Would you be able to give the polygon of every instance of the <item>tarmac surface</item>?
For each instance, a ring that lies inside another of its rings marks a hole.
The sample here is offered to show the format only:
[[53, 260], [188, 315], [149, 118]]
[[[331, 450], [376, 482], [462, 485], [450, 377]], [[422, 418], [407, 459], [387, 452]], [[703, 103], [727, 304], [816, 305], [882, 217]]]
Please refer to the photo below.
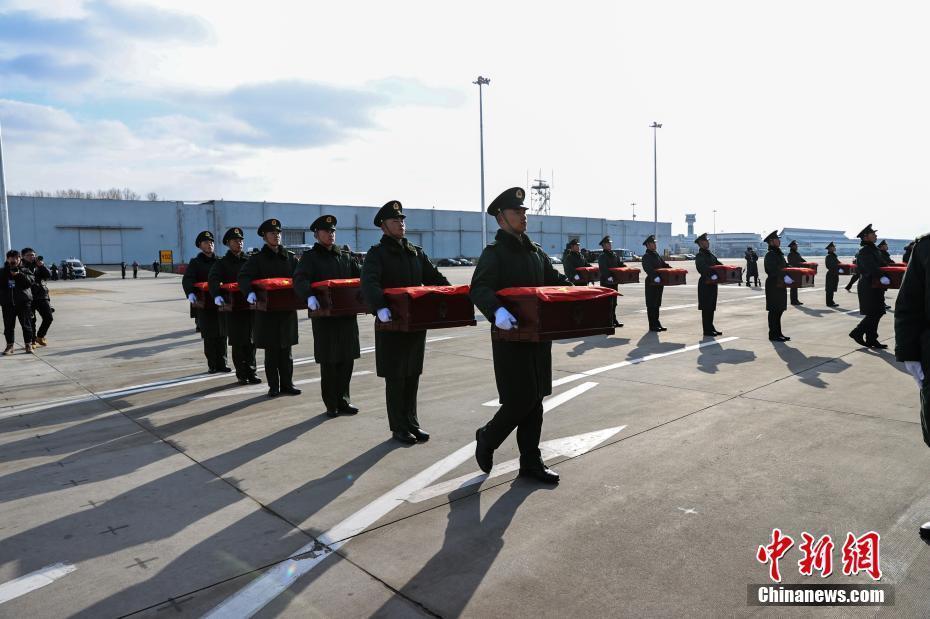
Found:
[[[561, 473], [562, 483], [550, 488], [515, 476], [515, 436], [498, 449], [490, 478], [479, 474], [474, 458], [473, 433], [493, 415], [496, 398], [487, 321], [475, 327], [430, 331], [419, 395], [420, 421], [433, 439], [409, 448], [389, 440], [382, 380], [374, 374], [372, 316], [359, 316], [363, 355], [356, 363], [351, 393], [360, 415], [330, 419], [323, 414], [309, 320], [302, 314], [295, 377], [304, 394], [268, 400], [265, 385], [239, 387], [230, 375], [209, 375], [177, 275], [122, 280], [114, 272], [94, 280], [51, 282], [55, 319], [45, 348], [0, 359], [0, 617], [241, 617], [458, 617], [853, 615], [927, 616], [930, 612], [930, 550], [916, 535], [919, 524], [930, 519], [930, 453], [921, 438], [916, 385], [893, 358], [893, 313], [879, 325], [885, 352], [860, 348], [847, 335], [858, 319], [856, 294], [837, 292], [838, 309], [825, 308], [822, 272], [782, 320], [789, 343], [768, 342], [762, 288], [721, 286], [716, 324], [724, 336], [703, 338], [692, 262], [688, 285], [665, 289], [661, 334], [647, 332], [642, 285], [621, 286], [621, 320], [626, 324], [613, 335], [561, 341], [553, 346], [554, 387], [542, 428], [547, 462]], [[769, 583], [769, 567], [755, 558], [776, 527], [797, 542], [780, 562], [783, 583], [813, 584], [873, 583], [869, 575], [843, 576], [841, 548], [847, 534], [881, 533], [881, 583], [895, 587], [894, 607], [768, 608], [747, 605], [747, 585]], [[832, 536], [834, 573], [826, 578], [799, 575], [801, 532]], [[468, 283], [472, 268], [443, 268], [453, 283]]]

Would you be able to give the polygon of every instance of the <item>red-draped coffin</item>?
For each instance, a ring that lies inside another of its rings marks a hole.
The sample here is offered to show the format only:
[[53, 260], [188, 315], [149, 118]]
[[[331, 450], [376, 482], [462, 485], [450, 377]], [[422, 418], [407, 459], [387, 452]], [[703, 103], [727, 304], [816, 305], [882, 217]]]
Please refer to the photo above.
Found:
[[289, 278], [270, 278], [268, 279], [253, 280], [252, 285], [257, 298], [255, 309], [261, 311], [293, 311], [305, 308], [307, 304], [297, 297], [293, 288], [293, 280]]
[[838, 263], [838, 275], [850, 275], [855, 273], [856, 266], [851, 263]]
[[228, 283], [221, 283], [220, 288], [221, 294], [224, 299], [224, 305], [218, 307], [219, 311], [223, 312], [244, 311], [253, 309], [241, 292], [237, 282], [230, 282]]
[[613, 283], [618, 284], [639, 283], [640, 269], [628, 267], [615, 267], [609, 269], [610, 274], [614, 279]]
[[311, 285], [312, 293], [319, 301], [320, 307], [317, 311], [308, 312], [310, 317], [327, 317], [363, 314], [369, 311], [363, 299], [359, 278], [349, 278], [347, 279], [333, 279], [316, 282]]
[[599, 281], [599, 269], [595, 266], [576, 267], [576, 274], [580, 276], [579, 282], [596, 283]]
[[196, 282], [194, 285], [194, 293], [196, 297], [196, 301], [191, 305], [194, 307], [200, 309], [206, 309], [215, 308], [215, 304], [209, 298], [209, 287], [207, 282]]
[[814, 262], [804, 262], [799, 264], [799, 268], [806, 268], [814, 271], [815, 276], [818, 272], [818, 263]]
[[660, 268], [655, 270], [656, 275], [661, 278], [660, 285], [666, 286], [683, 285], [686, 283], [687, 269], [669, 268]]
[[614, 334], [612, 298], [617, 296], [617, 292], [608, 288], [597, 286], [592, 287], [544, 286], [508, 288], [498, 291], [497, 295], [502, 304], [517, 319], [517, 327], [510, 330], [501, 330], [492, 325], [492, 338], [499, 340], [530, 342], [539, 342], [601, 334]]
[[422, 286], [391, 288], [383, 290], [391, 313], [392, 321], [383, 323], [376, 319], [375, 324], [376, 330], [408, 332], [476, 325], [473, 305], [469, 297], [470, 286]]
[[729, 265], [715, 265], [711, 267], [713, 274], [717, 275], [717, 279], [713, 280], [709, 277], [705, 278], [705, 283], [710, 284], [738, 284], [742, 282], [742, 267]]
[[[787, 287], [794, 288], [799, 288], [814, 287], [814, 280], [815, 272], [810, 269], [798, 267], [788, 267], [783, 269], [783, 274], [788, 276], [794, 281]], [[786, 285], [783, 277], [778, 279], [778, 287], [786, 287]]]
[[[872, 288], [899, 289], [906, 271], [906, 266], [886, 266], [884, 267], [880, 267], [880, 276], [872, 278]], [[881, 284], [880, 279], [883, 276], [887, 277], [891, 282], [888, 286]]]

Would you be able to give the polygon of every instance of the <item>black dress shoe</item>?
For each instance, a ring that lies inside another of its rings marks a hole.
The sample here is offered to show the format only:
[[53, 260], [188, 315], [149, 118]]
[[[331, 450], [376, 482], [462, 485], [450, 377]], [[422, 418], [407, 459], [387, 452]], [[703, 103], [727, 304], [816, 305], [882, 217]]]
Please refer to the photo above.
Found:
[[801, 302], [792, 302], [791, 305], [798, 306], [804, 304]]
[[223, 366], [215, 369], [218, 372], [224, 373], [228, 373], [232, 372], [232, 369], [226, 366]]
[[338, 409], [339, 414], [346, 415], [354, 415], [358, 413], [359, 409], [350, 403], [346, 403], [341, 406]]
[[705, 332], [704, 331], [703, 336], [708, 337], [713, 337], [717, 335], [717, 332], [713, 331], [709, 332]]
[[255, 376], [251, 376], [246, 379], [247, 384], [261, 384], [263, 381], [259, 377]]
[[925, 543], [930, 544], [930, 522], [922, 524], [919, 530], [920, 537]]
[[215, 368], [210, 367], [209, 369], [208, 367], [208, 374], [213, 374], [217, 373], [218, 370]]
[[243, 378], [239, 378], [237, 381], [239, 385], [247, 385], [248, 383], [247, 379]]
[[415, 436], [409, 432], [403, 431], [396, 431], [391, 434], [393, 439], [404, 444], [412, 445], [417, 443], [417, 440]]
[[280, 390], [276, 388], [269, 388], [269, 390], [267, 393], [267, 397], [271, 398], [275, 398], [279, 396], [280, 394]]
[[780, 335], [779, 337], [780, 341], [785, 342], [789, 341], [792, 339], [789, 337], [784, 335]]
[[849, 337], [853, 339], [858, 345], [865, 347], [869, 347], [865, 340], [863, 334], [853, 331], [849, 333]]
[[280, 391], [285, 395], [289, 395], [293, 396], [300, 395], [302, 391], [292, 386], [282, 387]]
[[715, 330], [714, 333], [715, 336], [723, 335], [723, 332]]
[[519, 471], [519, 476], [532, 478], [544, 483], [551, 484], [556, 484], [560, 482], [560, 477], [558, 473], [542, 464], [541, 465], [525, 468], [521, 467]]
[[335, 418], [339, 416], [339, 414], [338, 410], [326, 410], [325, 413], [328, 417], [333, 418]]
[[623, 327], [624, 325], [615, 319], [614, 318], [613, 325], [616, 328]]
[[429, 433], [425, 431], [420, 428], [414, 428], [411, 432], [416, 438], [417, 442], [427, 442], [430, 438]]
[[663, 332], [668, 330], [668, 329], [662, 326], [659, 326], [658, 329], [658, 331]]
[[888, 348], [888, 345], [882, 343], [876, 340], [872, 341], [867, 341], [866, 346], [872, 349], [884, 349]]
[[831, 303], [833, 304], [828, 304], [828, 307], [832, 307], [831, 308], [835, 307], [839, 307], [839, 304], [837, 303]]
[[489, 473], [493, 466], [493, 449], [488, 446], [483, 436], [483, 428], [479, 428], [476, 432], [476, 450], [475, 457], [480, 469], [485, 473]]

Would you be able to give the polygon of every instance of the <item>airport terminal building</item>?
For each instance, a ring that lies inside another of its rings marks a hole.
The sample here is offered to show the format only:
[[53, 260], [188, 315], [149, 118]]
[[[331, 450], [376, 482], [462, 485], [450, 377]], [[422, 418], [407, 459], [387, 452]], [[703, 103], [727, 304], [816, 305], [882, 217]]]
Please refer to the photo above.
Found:
[[[198, 253], [193, 241], [200, 230], [212, 230], [219, 239], [227, 228], [238, 226], [245, 230], [247, 247], [261, 246], [256, 229], [262, 221], [273, 217], [282, 221], [284, 245], [313, 244], [313, 236], [308, 227], [322, 213], [332, 214], [338, 218], [337, 243], [349, 245], [354, 251], [365, 251], [380, 240], [382, 232], [371, 223], [379, 206], [358, 206], [213, 200], [203, 202], [110, 200], [9, 196], [10, 225], [14, 247], [32, 246], [53, 262], [74, 256], [85, 263], [106, 265], [137, 261], [145, 266], [158, 259], [162, 250], [171, 250], [173, 263], [185, 263]], [[550, 254], [560, 256], [569, 238], [578, 238], [584, 248], [595, 249], [605, 235], [612, 235], [615, 249], [627, 248], [642, 254], [642, 240], [654, 231], [654, 222], [540, 215], [529, 217], [528, 234]], [[407, 208], [407, 235], [414, 244], [421, 245], [431, 258], [477, 257], [482, 249], [480, 212]], [[668, 247], [671, 237], [671, 222], [658, 222], [659, 252]], [[487, 216], [488, 240], [492, 240], [498, 228], [494, 219]]]

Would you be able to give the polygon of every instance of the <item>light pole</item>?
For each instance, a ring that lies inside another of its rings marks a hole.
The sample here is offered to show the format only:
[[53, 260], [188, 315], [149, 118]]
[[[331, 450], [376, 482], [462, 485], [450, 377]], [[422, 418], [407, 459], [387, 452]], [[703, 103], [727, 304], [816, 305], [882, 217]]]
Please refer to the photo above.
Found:
[[482, 239], [478, 251], [481, 252], [487, 242], [487, 216], [485, 210], [485, 182], [484, 167], [483, 144], [483, 96], [482, 85], [490, 85], [490, 79], [480, 76], [472, 83], [479, 86], [479, 128], [480, 150], [480, 176], [481, 198], [481, 221]]
[[714, 239], [715, 244], [716, 242], [716, 214], [717, 210], [715, 208], [713, 211], [713, 221]]
[[658, 238], [657, 223], [657, 129], [662, 127], [662, 124], [654, 121], [650, 127], [653, 128], [654, 136], [654, 236]]
[[632, 211], [632, 219], [634, 223], [636, 218], [635, 209], [636, 203], [634, 202], [631, 203]]
[[0, 130], [0, 233], [0, 246], [2, 246], [2, 253], [5, 257], [7, 251], [12, 249], [8, 206], [3, 163], [2, 148], [2, 130]]

